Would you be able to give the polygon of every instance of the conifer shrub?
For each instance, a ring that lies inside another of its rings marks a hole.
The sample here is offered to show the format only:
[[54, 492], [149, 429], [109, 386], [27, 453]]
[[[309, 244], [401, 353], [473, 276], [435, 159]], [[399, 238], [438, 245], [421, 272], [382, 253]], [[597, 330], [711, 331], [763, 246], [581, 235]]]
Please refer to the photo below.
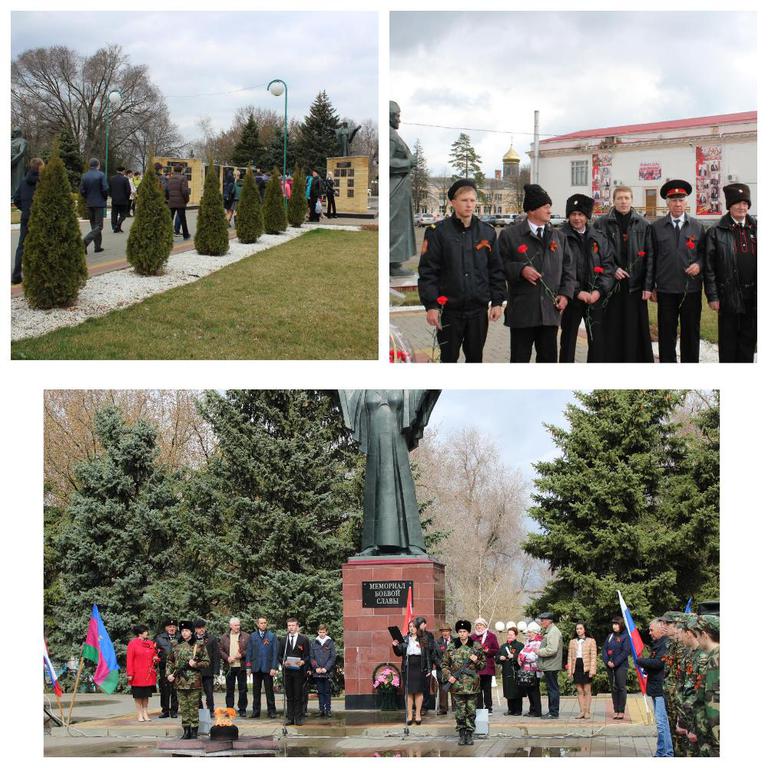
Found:
[[219, 180], [215, 171], [213, 161], [209, 159], [205, 180], [203, 193], [198, 211], [197, 228], [194, 238], [195, 247], [199, 254], [217, 256], [225, 255], [229, 250], [228, 224], [225, 213], [223, 197], [220, 187]]
[[264, 223], [261, 199], [252, 170], [249, 168], [246, 174], [236, 213], [236, 231], [239, 241], [246, 244], [256, 242], [264, 231]]
[[157, 176], [148, 170], [137, 190], [135, 218], [128, 237], [126, 254], [128, 262], [132, 265], [137, 273], [143, 275], [157, 275], [161, 273], [170, 255], [173, 245], [173, 234], [172, 223], [164, 192]]
[[272, 172], [271, 176], [266, 188], [264, 199], [264, 231], [269, 234], [279, 234], [287, 229], [287, 221], [286, 208], [280, 182], [280, 175], [278, 169], [275, 167]]
[[55, 142], [50, 160], [42, 171], [32, 203], [28, 232], [25, 240], [22, 266], [24, 292], [30, 306], [39, 309], [70, 306], [76, 302], [79, 291], [85, 283], [88, 275], [84, 248], [66, 169], [59, 155], [58, 144]]
[[292, 187], [288, 205], [288, 220], [292, 227], [300, 227], [306, 218], [307, 210], [307, 201], [305, 195], [306, 179], [305, 175], [301, 173], [298, 165], [294, 170]]

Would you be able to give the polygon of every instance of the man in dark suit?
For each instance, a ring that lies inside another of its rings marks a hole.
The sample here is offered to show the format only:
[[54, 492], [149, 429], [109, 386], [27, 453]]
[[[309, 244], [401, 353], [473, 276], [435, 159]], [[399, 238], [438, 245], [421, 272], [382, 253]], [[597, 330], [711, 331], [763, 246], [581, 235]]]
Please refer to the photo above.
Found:
[[130, 205], [131, 188], [129, 180], [125, 175], [125, 171], [124, 167], [119, 167], [117, 172], [110, 180], [109, 184], [112, 201], [111, 218], [112, 231], [116, 233], [122, 232], [122, 223], [126, 219]]
[[214, 677], [219, 673], [219, 668], [220, 656], [218, 650], [218, 638], [208, 635], [206, 628], [206, 621], [202, 619], [197, 619], [194, 624], [195, 639], [204, 641], [209, 656], [210, 662], [208, 666], [201, 669], [201, 679], [202, 683], [201, 696], [199, 708], [202, 708], [202, 694], [205, 693], [206, 707], [212, 716], [214, 711]]
[[252, 702], [252, 718], [259, 718], [261, 707], [261, 687], [264, 682], [269, 718], [276, 718], [276, 709], [273, 682], [278, 670], [278, 641], [274, 633], [268, 629], [268, 623], [266, 617], [260, 617], [257, 622], [257, 629], [250, 635], [246, 658], [246, 665], [251, 667], [253, 681]]
[[283, 666], [284, 684], [286, 700], [286, 724], [299, 726], [303, 724], [303, 707], [304, 687], [307, 675], [310, 670], [309, 659], [309, 653], [310, 645], [307, 636], [299, 633], [299, 624], [296, 618], [292, 617], [287, 620], [287, 635], [279, 641], [278, 656]]
[[95, 252], [102, 252], [102, 230], [104, 214], [108, 192], [108, 186], [104, 173], [100, 171], [99, 159], [93, 158], [89, 162], [89, 169], [82, 177], [80, 187], [80, 193], [85, 199], [89, 214], [91, 229], [85, 236], [84, 241], [86, 252], [89, 244], [93, 242], [95, 246]]

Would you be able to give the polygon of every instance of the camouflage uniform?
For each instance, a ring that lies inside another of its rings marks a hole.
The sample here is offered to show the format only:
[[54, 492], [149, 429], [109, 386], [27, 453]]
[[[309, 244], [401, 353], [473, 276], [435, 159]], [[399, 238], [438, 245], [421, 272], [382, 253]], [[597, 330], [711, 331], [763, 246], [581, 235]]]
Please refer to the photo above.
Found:
[[[670, 637], [667, 646], [667, 653], [665, 657], [666, 667], [664, 683], [664, 696], [673, 746], [674, 756], [681, 756], [686, 754], [687, 738], [676, 734], [675, 731], [681, 710], [681, 693], [683, 685], [685, 647], [682, 642]], [[669, 623], [679, 624], [687, 618], [685, 613], [674, 611], [667, 611], [661, 619]]]
[[[704, 688], [704, 680], [706, 672], [707, 655], [701, 648], [693, 648], [689, 650], [681, 699], [681, 707], [678, 722], [680, 726], [685, 729], [687, 733], [696, 733], [695, 720], [695, 714], [697, 707], [703, 706]], [[692, 743], [684, 736], [687, 742], [686, 753], [690, 756], [698, 756], [700, 752], [697, 733], [697, 743]]]
[[[199, 724], [198, 715], [199, 692], [202, 688], [201, 668], [208, 666], [210, 662], [204, 638], [191, 643], [181, 640], [177, 645], [168, 661], [167, 670], [167, 675], [174, 675], [174, 682], [178, 695], [180, 712], [183, 726], [197, 729]], [[189, 661], [193, 659], [197, 662], [197, 666], [193, 668], [189, 666]]]
[[719, 645], [707, 654], [704, 685], [703, 705], [696, 710], [695, 722], [700, 756], [709, 757], [719, 757], [719, 714], [720, 710], [719, 695], [719, 680], [720, 674]]
[[[442, 659], [441, 672], [443, 681], [447, 683], [452, 675], [457, 681], [450, 685], [449, 691], [455, 696], [455, 705], [456, 730], [460, 732], [465, 731], [471, 734], [475, 731], [476, 699], [477, 693], [480, 689], [479, 671], [485, 668], [485, 654], [480, 645], [469, 640], [463, 645], [458, 639], [446, 649]], [[477, 661], [473, 662], [469, 659], [472, 654], [477, 655]]]

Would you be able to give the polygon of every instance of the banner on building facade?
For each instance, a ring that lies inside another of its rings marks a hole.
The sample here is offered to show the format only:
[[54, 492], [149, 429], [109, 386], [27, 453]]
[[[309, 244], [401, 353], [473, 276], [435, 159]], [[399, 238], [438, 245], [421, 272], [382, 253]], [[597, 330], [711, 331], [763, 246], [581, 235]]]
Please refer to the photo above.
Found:
[[720, 198], [721, 184], [721, 172], [722, 146], [720, 144], [696, 146], [696, 215], [722, 215], [722, 207]]
[[611, 206], [612, 166], [612, 153], [609, 151], [601, 151], [592, 154], [592, 195], [594, 202], [593, 213], [603, 213]]
[[661, 179], [661, 164], [657, 162], [641, 162], [639, 169], [639, 180], [644, 181], [652, 181]]

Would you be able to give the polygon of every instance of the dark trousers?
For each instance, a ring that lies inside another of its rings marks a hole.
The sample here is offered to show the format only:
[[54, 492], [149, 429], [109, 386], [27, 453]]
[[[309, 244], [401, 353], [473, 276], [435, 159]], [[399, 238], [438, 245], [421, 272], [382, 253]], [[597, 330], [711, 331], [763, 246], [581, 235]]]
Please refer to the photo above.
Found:
[[113, 231], [117, 231], [121, 229], [123, 223], [127, 217], [129, 205], [112, 204], [111, 211], [111, 224]]
[[331, 712], [331, 686], [329, 678], [316, 677], [315, 680], [319, 702], [319, 708], [321, 712]]
[[625, 710], [627, 694], [626, 681], [627, 681], [628, 665], [626, 664], [614, 669], [608, 668], [608, 675], [611, 689], [613, 708], [615, 713], [624, 712]]
[[542, 708], [540, 686], [540, 680], [537, 678], [533, 685], [526, 690], [529, 703], [529, 710], [528, 714], [536, 716], [541, 716], [542, 712]]
[[602, 298], [597, 303], [589, 305], [577, 299], [572, 299], [568, 304], [562, 315], [560, 341], [559, 363], [571, 363], [575, 361], [575, 354], [580, 324], [583, 318], [587, 328], [588, 350], [587, 362], [605, 362], [605, 353]]
[[162, 713], [169, 713], [174, 715], [178, 713], [179, 708], [178, 703], [177, 691], [174, 685], [167, 680], [167, 674], [165, 665], [161, 665], [159, 669], [159, 677], [160, 699]]
[[243, 667], [238, 667], [234, 668], [230, 668], [226, 674], [226, 688], [225, 701], [226, 707], [234, 708], [234, 693], [236, 683], [238, 690], [238, 704], [237, 709], [241, 717], [247, 710], [247, 670]]
[[443, 312], [441, 318], [442, 330], [437, 330], [437, 337], [440, 347], [441, 363], [454, 363], [458, 361], [460, 351], [464, 350], [465, 360], [469, 363], [482, 363], [482, 354], [488, 331], [488, 314], [486, 309], [465, 312]]
[[190, 237], [190, 235], [187, 224], [186, 215], [186, 208], [171, 208], [170, 211], [172, 222], [177, 215], [180, 222], [182, 233], [185, 239]]
[[104, 207], [88, 207], [88, 211], [91, 229], [84, 237], [84, 243], [86, 248], [92, 241], [96, 249], [100, 249], [102, 244], [102, 232], [104, 213]]
[[316, 212], [316, 206], [318, 199], [317, 197], [310, 197], [308, 202], [309, 212], [309, 221], [316, 222], [320, 221], [320, 214]]
[[[444, 684], [440, 686], [439, 694], [438, 714], [447, 714], [448, 710], [449, 688]], [[450, 691], [451, 710], [455, 712], [455, 699], [454, 694]]]
[[629, 292], [629, 278], [618, 282], [617, 290], [608, 298], [603, 315], [606, 362], [653, 362], [653, 354], [650, 336], [647, 302], [642, 300], [642, 290]]
[[510, 328], [511, 339], [510, 354], [510, 363], [530, 363], [532, 349], [536, 346], [536, 363], [552, 363], [557, 362], [557, 326], [538, 326], [527, 328]]
[[676, 345], [678, 322], [680, 326], [680, 359], [682, 363], [699, 363], [699, 350], [701, 307], [701, 291], [694, 293], [677, 294], [671, 293], [657, 293], [659, 356], [660, 362], [677, 362]]
[[491, 675], [483, 675], [479, 675], [480, 683], [480, 690], [477, 694], [476, 703], [476, 708], [485, 708], [491, 711], [493, 702], [492, 697], [492, 690]]
[[304, 689], [305, 675], [303, 671], [297, 670], [292, 670], [284, 668], [284, 684], [286, 700], [286, 716], [287, 720], [296, 722], [303, 719], [304, 703]]
[[212, 676], [201, 676], [202, 687], [199, 708], [203, 708], [202, 704], [203, 694], [205, 697], [205, 706], [212, 714], [214, 709], [214, 684]]
[[336, 218], [336, 211], [335, 196], [329, 195], [327, 197], [327, 215], [329, 218], [332, 214]]
[[737, 314], [720, 311], [718, 315], [718, 338], [719, 362], [753, 362], [757, 341], [757, 316], [756, 295], [745, 300], [747, 312], [743, 314]]
[[12, 282], [17, 283], [22, 282], [22, 268], [24, 241], [27, 235], [29, 219], [27, 218], [21, 220], [20, 227], [19, 240], [15, 254], [14, 266], [12, 273]]
[[557, 671], [546, 671], [544, 674], [547, 686], [548, 696], [548, 711], [551, 716], [559, 716], [559, 709], [560, 695]]
[[260, 714], [261, 708], [261, 689], [263, 681], [267, 703], [267, 710], [270, 715], [276, 713], [276, 708], [274, 691], [273, 678], [269, 672], [253, 671], [253, 690], [252, 694], [253, 698], [252, 709], [255, 715]]
[[515, 698], [507, 698], [508, 710], [511, 714], [516, 715], [522, 715], [522, 697], [517, 697]]

